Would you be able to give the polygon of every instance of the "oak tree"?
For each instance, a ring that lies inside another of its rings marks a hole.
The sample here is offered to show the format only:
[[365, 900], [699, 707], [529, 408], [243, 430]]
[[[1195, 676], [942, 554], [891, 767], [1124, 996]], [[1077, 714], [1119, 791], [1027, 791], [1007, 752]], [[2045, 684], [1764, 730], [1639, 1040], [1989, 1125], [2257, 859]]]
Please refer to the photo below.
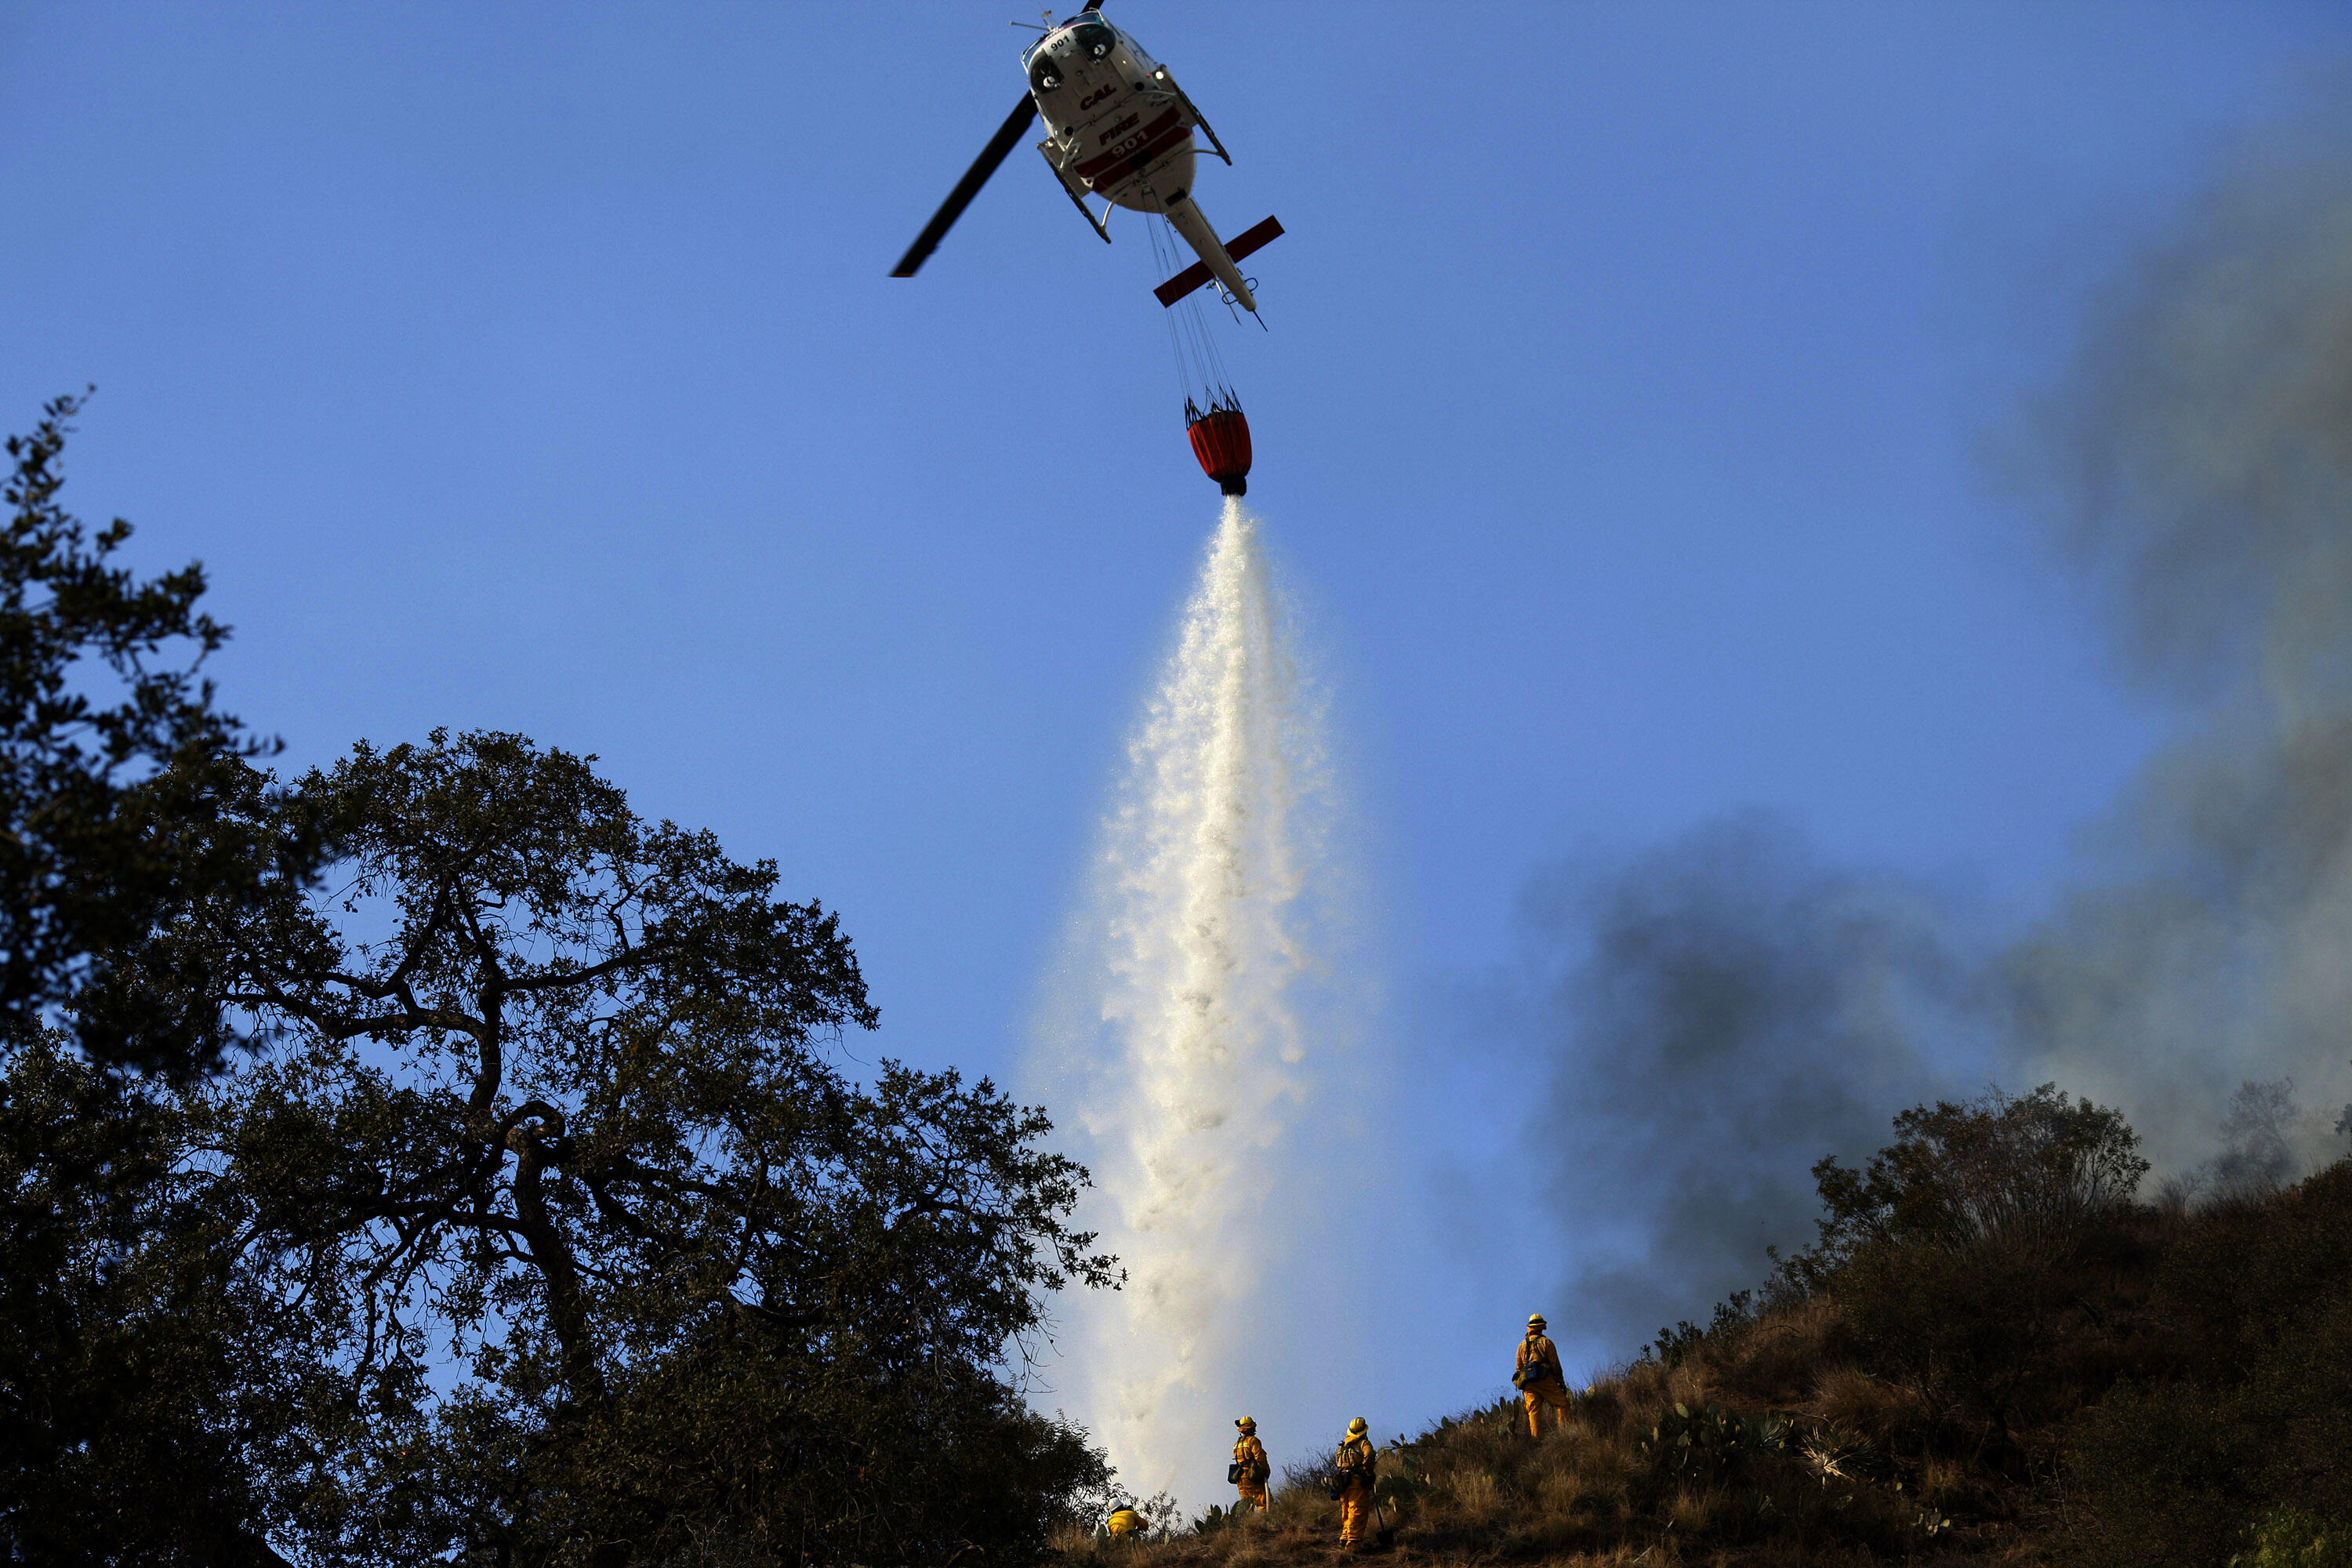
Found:
[[695, 1551], [752, 1562], [941, 1562], [970, 1547], [1018, 1555], [1102, 1468], [1077, 1434], [1027, 1412], [1005, 1375], [1057, 1287], [1114, 1283], [1114, 1265], [1066, 1223], [1086, 1174], [1041, 1145], [1049, 1122], [982, 1082], [887, 1062], [854, 1075], [841, 1037], [877, 1020], [851, 946], [830, 911], [779, 897], [775, 865], [730, 861], [710, 834], [642, 820], [585, 760], [500, 733], [434, 734], [426, 744], [360, 748], [298, 783], [285, 809], [342, 857], [316, 893], [183, 937], [235, 983], [230, 1000], [282, 1038], [268, 1060], [213, 1093], [198, 1120], [211, 1156], [236, 1175], [243, 1231], [278, 1292], [329, 1324], [349, 1408], [370, 1412], [364, 1438], [340, 1449], [335, 1500], [311, 1510], [307, 1547], [325, 1557], [404, 1563], [446, 1552], [497, 1563], [666, 1562]]
[[259, 1297], [238, 1298], [200, 1173], [180, 1162], [178, 1086], [215, 1072], [237, 1033], [204, 949], [174, 939], [199, 902], [217, 915], [280, 904], [308, 874], [319, 847], [255, 805], [248, 757], [264, 749], [217, 707], [201, 667], [227, 631], [197, 607], [206, 581], [196, 564], [143, 578], [122, 560], [131, 529], [120, 519], [93, 532], [63, 506], [63, 455], [81, 398], [52, 400], [31, 434], [9, 437], [0, 528], [0, 1553], [12, 1561], [229, 1563], [274, 1561], [262, 1527], [271, 1510], [264, 1471], [287, 1476], [299, 1466], [253, 1463], [274, 1441], [285, 1381], [299, 1362]]

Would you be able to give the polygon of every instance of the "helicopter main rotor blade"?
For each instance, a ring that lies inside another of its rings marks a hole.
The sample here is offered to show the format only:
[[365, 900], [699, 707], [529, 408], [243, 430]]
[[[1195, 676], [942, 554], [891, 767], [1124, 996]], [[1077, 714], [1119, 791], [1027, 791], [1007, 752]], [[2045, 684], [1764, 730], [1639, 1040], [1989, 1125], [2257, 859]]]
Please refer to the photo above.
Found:
[[1016, 108], [1008, 116], [890, 274], [898, 278], [912, 277], [1038, 115], [1034, 100], [1024, 93]]

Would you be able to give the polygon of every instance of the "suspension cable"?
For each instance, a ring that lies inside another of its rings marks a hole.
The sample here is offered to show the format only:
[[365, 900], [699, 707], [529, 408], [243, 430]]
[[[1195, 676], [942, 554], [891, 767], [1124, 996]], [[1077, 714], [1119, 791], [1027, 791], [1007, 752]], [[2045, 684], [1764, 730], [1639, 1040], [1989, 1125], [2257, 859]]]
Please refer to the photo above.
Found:
[[[1196, 394], [1212, 407], [1237, 404], [1211, 324], [1203, 314], [1199, 289], [1165, 310], [1180, 386], [1190, 417], [1197, 411]], [[1183, 265], [1191, 251], [1160, 214], [1159, 222], [1145, 224], [1150, 237], [1154, 261], [1162, 276], [1170, 276]]]

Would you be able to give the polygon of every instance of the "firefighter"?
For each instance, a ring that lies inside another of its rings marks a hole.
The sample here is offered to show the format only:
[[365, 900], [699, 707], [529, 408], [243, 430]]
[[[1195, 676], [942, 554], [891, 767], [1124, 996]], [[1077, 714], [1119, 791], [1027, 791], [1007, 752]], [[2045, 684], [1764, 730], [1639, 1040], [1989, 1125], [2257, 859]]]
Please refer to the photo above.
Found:
[[1267, 1508], [1266, 1482], [1271, 1471], [1265, 1449], [1256, 1435], [1256, 1424], [1252, 1416], [1236, 1419], [1235, 1426], [1240, 1435], [1234, 1447], [1229, 1478], [1237, 1488], [1236, 1514], [1248, 1506], [1263, 1515]]
[[1340, 1541], [1344, 1548], [1360, 1552], [1370, 1543], [1375, 1478], [1375, 1451], [1368, 1433], [1368, 1424], [1360, 1415], [1352, 1420], [1334, 1458], [1339, 1485], [1341, 1519]]
[[1140, 1532], [1144, 1524], [1143, 1519], [1132, 1507], [1122, 1505], [1109, 1514], [1107, 1523], [1108, 1533], [1115, 1537], [1124, 1537]]
[[1518, 1347], [1512, 1383], [1519, 1389], [1531, 1437], [1540, 1437], [1539, 1416], [1546, 1404], [1553, 1408], [1555, 1430], [1564, 1422], [1571, 1403], [1556, 1348], [1545, 1334], [1546, 1320], [1538, 1314], [1528, 1317], [1525, 1338]]

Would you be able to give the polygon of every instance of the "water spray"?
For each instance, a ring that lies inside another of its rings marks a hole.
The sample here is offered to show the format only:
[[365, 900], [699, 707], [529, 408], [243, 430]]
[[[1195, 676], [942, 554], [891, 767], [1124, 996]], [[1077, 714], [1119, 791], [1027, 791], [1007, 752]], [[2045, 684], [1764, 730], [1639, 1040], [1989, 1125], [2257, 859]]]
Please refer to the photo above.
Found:
[[1126, 1291], [1078, 1304], [1056, 1389], [1072, 1394], [1129, 1485], [1148, 1495], [1223, 1457], [1217, 1434], [1229, 1428], [1243, 1342], [1265, 1338], [1264, 1319], [1244, 1324], [1244, 1303], [1259, 1289], [1280, 1299], [1308, 1265], [1289, 1237], [1298, 1197], [1313, 1187], [1307, 1110], [1326, 1128], [1353, 1091], [1332, 1063], [1346, 1033], [1330, 1001], [1329, 966], [1347, 923], [1334, 917], [1341, 888], [1321, 697], [1300, 664], [1252, 514], [1230, 496], [1180, 622], [1177, 642], [1128, 746], [1128, 766], [1102, 826], [1089, 892], [1055, 998], [1063, 1023], [1052, 1066], [1060, 1103], [1074, 1104], [1102, 1201], [1088, 1220], [1129, 1271]]

